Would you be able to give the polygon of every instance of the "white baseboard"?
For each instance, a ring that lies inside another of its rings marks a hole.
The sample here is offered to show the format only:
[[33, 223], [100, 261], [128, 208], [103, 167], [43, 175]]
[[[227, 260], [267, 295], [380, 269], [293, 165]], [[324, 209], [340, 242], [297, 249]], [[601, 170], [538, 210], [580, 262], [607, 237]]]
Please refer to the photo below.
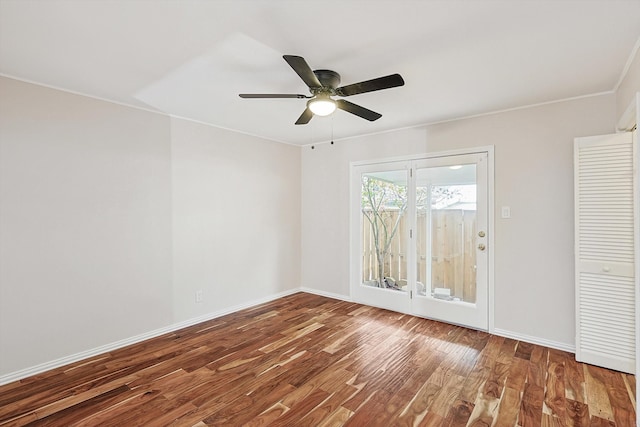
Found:
[[[300, 287], [243, 303], [201, 316], [177, 323], [145, 333], [61, 358], [0, 376], [0, 385], [2, 385], [35, 375], [108, 352], [133, 344], [200, 323], [242, 310], [249, 308], [300, 292], [308, 293], [347, 302], [353, 302], [350, 296], [346, 295], [333, 293], [305, 287]], [[494, 329], [491, 333], [501, 336], [565, 351], [575, 353], [575, 345], [557, 342], [537, 337], [530, 336], [501, 329]]]
[[530, 343], [542, 346], [560, 350], [572, 353], [575, 353], [575, 345], [553, 341], [541, 338], [518, 333], [506, 330], [494, 328], [490, 333], [500, 336], [513, 339]]
[[[490, 333], [500, 336], [530, 343], [560, 350], [572, 353], [575, 353], [575, 345], [548, 340], [543, 338], [526, 335], [502, 329], [493, 329]], [[340, 300], [348, 302], [353, 302], [353, 300], [350, 296], [322, 291], [315, 289], [304, 287], [299, 288], [303, 292]]]
[[73, 363], [137, 343], [168, 333], [245, 309], [249, 308], [300, 292], [300, 287], [254, 300], [217, 311], [151, 331], [88, 350], [77, 353], [44, 363], [0, 376], [0, 385], [2, 385], [35, 375]]
[[334, 299], [340, 300], [348, 302], [353, 302], [350, 296], [346, 295], [322, 291], [315, 289], [305, 287], [301, 287], [299, 290], [303, 292], [321, 296], [329, 298]]

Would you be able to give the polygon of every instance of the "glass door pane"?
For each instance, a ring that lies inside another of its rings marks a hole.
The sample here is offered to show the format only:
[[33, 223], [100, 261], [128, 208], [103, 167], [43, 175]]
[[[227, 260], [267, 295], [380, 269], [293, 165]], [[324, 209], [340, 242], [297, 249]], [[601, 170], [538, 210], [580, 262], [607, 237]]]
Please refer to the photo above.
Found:
[[402, 170], [374, 172], [362, 174], [361, 198], [362, 250], [362, 285], [402, 292], [407, 292], [407, 261], [406, 257], [407, 237], [407, 188], [406, 171]]
[[417, 210], [417, 276], [416, 290], [418, 295], [431, 297], [449, 301], [460, 301], [475, 303], [476, 297], [476, 252], [474, 244], [476, 228], [476, 164], [450, 166], [417, 170], [416, 206]]

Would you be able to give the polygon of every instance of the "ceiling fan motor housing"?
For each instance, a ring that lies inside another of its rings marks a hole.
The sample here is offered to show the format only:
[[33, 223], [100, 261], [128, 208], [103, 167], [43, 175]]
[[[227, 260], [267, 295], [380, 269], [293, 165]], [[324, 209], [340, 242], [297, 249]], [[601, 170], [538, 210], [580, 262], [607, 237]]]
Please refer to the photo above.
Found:
[[322, 69], [317, 70], [312, 71], [316, 76], [320, 82], [323, 88], [327, 88], [334, 89], [339, 86], [341, 79], [340, 74], [334, 71], [330, 70]]

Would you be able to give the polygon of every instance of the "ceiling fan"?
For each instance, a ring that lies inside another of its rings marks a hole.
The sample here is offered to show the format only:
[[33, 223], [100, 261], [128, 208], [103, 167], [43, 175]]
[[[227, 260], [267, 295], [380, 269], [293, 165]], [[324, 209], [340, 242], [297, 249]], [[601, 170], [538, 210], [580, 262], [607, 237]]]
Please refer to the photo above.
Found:
[[344, 97], [396, 87], [404, 85], [404, 79], [398, 74], [394, 74], [345, 86], [337, 87], [340, 83], [340, 76], [336, 71], [322, 69], [312, 70], [303, 57], [291, 55], [283, 55], [284, 60], [291, 66], [309, 88], [311, 96], [299, 94], [238, 94], [242, 98], [287, 98], [308, 99], [306, 108], [295, 123], [297, 125], [307, 124], [314, 115], [325, 116], [334, 112], [336, 108], [343, 110], [370, 121], [378, 120], [383, 115], [343, 99], [335, 100], [330, 97], [335, 96]]

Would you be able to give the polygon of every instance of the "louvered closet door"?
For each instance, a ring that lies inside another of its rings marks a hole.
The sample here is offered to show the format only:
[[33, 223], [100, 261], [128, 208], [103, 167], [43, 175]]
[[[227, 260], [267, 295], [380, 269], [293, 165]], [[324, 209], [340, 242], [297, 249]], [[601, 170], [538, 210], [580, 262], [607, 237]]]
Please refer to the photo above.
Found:
[[635, 300], [636, 296], [635, 275], [635, 215], [634, 210], [635, 178], [634, 169], [635, 147], [630, 133], [584, 138], [577, 138], [575, 144], [576, 282], [576, 360], [631, 373], [635, 372]]

